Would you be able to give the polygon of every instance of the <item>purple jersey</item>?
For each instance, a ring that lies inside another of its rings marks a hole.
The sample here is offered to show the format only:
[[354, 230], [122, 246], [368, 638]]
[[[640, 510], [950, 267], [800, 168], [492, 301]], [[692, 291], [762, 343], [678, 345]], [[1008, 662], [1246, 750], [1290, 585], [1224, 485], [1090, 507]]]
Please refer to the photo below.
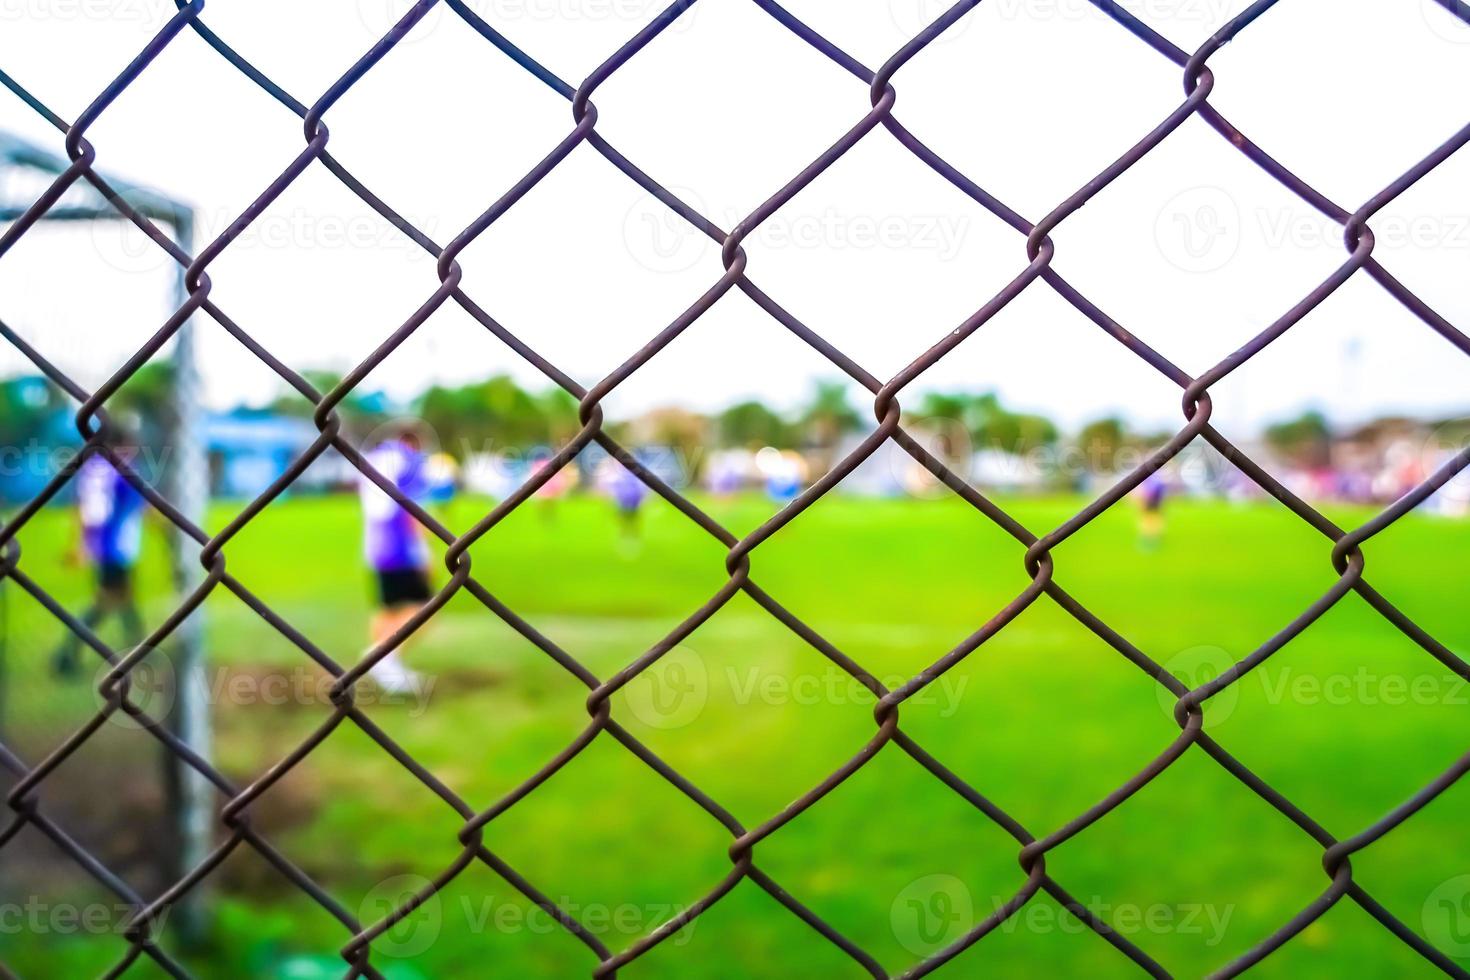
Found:
[[629, 511], [636, 510], [641, 504], [649, 491], [647, 486], [631, 471], [619, 463], [610, 483], [611, 494], [619, 507]]
[[[359, 482], [364, 521], [364, 557], [373, 570], [385, 572], [427, 568], [430, 556], [418, 522], [388, 494], [364, 476]], [[384, 443], [365, 455], [367, 462], [411, 499], [424, 497], [432, 489], [426, 473], [426, 456], [402, 441], [395, 440]]]
[[1140, 488], [1145, 509], [1152, 511], [1160, 509], [1162, 505], [1167, 492], [1167, 486], [1164, 480], [1155, 472], [1145, 479]]
[[143, 502], [143, 495], [121, 475], [109, 460], [100, 455], [92, 455], [81, 465], [77, 477], [77, 496], [83, 535], [83, 546], [90, 560], [99, 565], [130, 567], [136, 562], [140, 548]]

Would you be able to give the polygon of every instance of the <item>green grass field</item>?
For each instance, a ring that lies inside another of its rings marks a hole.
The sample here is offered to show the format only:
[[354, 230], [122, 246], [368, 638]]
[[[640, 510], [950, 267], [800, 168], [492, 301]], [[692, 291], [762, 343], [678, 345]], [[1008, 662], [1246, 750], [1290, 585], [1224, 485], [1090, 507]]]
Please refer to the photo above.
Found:
[[[1208, 727], [1228, 748], [1340, 838], [1356, 833], [1443, 771], [1470, 746], [1470, 691], [1353, 595], [1208, 709]], [[904, 730], [1041, 837], [1122, 784], [1179, 733], [1152, 681], [1045, 597], [902, 712]], [[1177, 975], [1202, 975], [1256, 944], [1326, 887], [1317, 845], [1198, 750], [1190, 750], [1166, 775], [1047, 859], [1058, 881]], [[741, 594], [646, 679], [616, 696], [614, 716], [749, 827], [761, 823], [855, 754], [873, 734], [872, 699]], [[1021, 884], [1016, 842], [891, 745], [829, 797], [756, 848], [758, 866], [896, 973], [1010, 897]], [[753, 579], [885, 681], [909, 675], [936, 659], [1025, 588], [1022, 547], [957, 501], [874, 501], [826, 499], [753, 555]], [[1140, 549], [1132, 509], [1120, 506], [1056, 551], [1057, 581], [1156, 660], [1215, 671], [1265, 641], [1333, 583], [1329, 543], [1277, 506], [1176, 502], [1160, 549]], [[715, 885], [729, 869], [727, 832], [619, 744], [603, 735], [556, 777], [488, 826], [485, 843], [619, 950]], [[495, 594], [604, 678], [638, 656], [723, 584], [723, 549], [660, 500], [648, 505], [640, 546], [623, 542], [606, 501], [573, 498], [550, 513], [526, 507], [473, 549], [475, 572]], [[586, 725], [585, 688], [471, 598], [459, 596], [429, 625], [408, 658], [435, 681], [427, 702], [371, 705], [373, 719], [474, 807], [486, 807], [543, 766]], [[259, 805], [258, 825], [348, 908], [376, 916], [408, 876], [434, 876], [456, 858], [459, 817], [357, 729], [344, 724]], [[341, 662], [364, 649], [369, 587], [359, 563], [353, 499], [282, 501], [226, 548], [229, 569]], [[587, 976], [596, 959], [478, 865], [381, 946], [396, 977]], [[216, 705], [216, 759], [244, 784], [285, 754], [330, 713], [326, 704], [243, 696], [271, 678], [303, 676], [308, 660], [222, 589], [206, 606], [214, 680], [244, 679]], [[186, 958], [201, 976], [309, 977], [314, 955], [339, 976], [345, 931], [243, 847], [217, 873], [215, 946]], [[685, 930], [624, 971], [631, 978], [862, 976], [862, 972], [748, 881]], [[1459, 786], [1353, 861], [1356, 878], [1407, 923], [1456, 953], [1467, 953], [1470, 786]], [[1466, 580], [1470, 524], [1412, 516], [1366, 546], [1368, 579], [1452, 649], [1470, 654]], [[56, 682], [44, 667], [60, 631], [32, 601], [8, 586], [7, 736], [34, 763], [80, 723], [96, 702], [91, 684]], [[1135, 976], [1137, 969], [1042, 897], [946, 969], [954, 976]], [[1434, 971], [1353, 905], [1344, 902], [1255, 971], [1260, 976], [1418, 977]], [[147, 736], [110, 725], [53, 779], [87, 825], [82, 842], [106, 844], [109, 813], [123, 805], [117, 772], [152, 773]], [[24, 976], [97, 975], [124, 948], [114, 935], [0, 935], [0, 959]], [[23, 532], [24, 568], [76, 609], [86, 602], [85, 573], [59, 563], [68, 518], [48, 513]], [[704, 503], [738, 534], [758, 526], [774, 505], [755, 498]], [[1006, 501], [1038, 533], [1064, 521], [1081, 499]], [[151, 624], [167, 611], [160, 540], [153, 538], [143, 580]], [[45, 894], [83, 885], [51, 864], [39, 870]], [[466, 528], [484, 505], [463, 498], [445, 519]], [[30, 832], [13, 846], [55, 853]], [[1340, 522], [1359, 524], [1369, 511], [1339, 511]]]

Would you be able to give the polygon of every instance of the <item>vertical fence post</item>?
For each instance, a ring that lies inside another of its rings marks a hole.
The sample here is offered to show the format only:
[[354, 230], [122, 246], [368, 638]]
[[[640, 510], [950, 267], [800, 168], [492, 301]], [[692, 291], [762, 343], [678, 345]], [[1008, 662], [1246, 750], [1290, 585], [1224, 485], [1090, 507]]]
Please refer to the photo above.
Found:
[[[173, 354], [174, 382], [168, 424], [164, 493], [185, 517], [200, 527], [205, 526], [208, 495], [208, 468], [196, 342], [197, 321], [191, 317], [177, 332]], [[176, 882], [204, 860], [212, 845], [212, 784], [201, 774], [173, 753], [165, 751], [166, 802], [171, 834], [167, 873]], [[172, 661], [176, 697], [168, 720], [174, 733], [196, 753], [208, 760], [212, 752], [209, 689], [205, 676], [204, 607], [199, 608], [180, 625], [173, 638]], [[203, 580], [199, 543], [178, 527], [170, 527], [170, 553], [174, 591], [181, 597], [195, 590]], [[204, 941], [208, 929], [203, 883], [191, 890], [173, 911], [179, 939], [195, 945]], [[174, 224], [178, 242], [187, 254], [193, 251], [193, 216], [182, 211]], [[181, 268], [176, 286], [179, 305], [187, 299], [188, 289]]]

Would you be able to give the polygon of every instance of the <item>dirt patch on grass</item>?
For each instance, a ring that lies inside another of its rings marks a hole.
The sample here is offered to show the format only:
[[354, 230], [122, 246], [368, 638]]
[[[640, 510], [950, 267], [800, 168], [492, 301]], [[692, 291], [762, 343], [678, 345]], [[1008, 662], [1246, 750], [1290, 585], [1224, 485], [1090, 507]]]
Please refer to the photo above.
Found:
[[[34, 795], [40, 812], [68, 838], [145, 899], [152, 899], [173, 883], [178, 842], [169, 810], [164, 746], [147, 732], [106, 725], [41, 782]], [[68, 851], [34, 826], [28, 826], [2, 852], [5, 869], [0, 894], [7, 896], [40, 896], [54, 901], [90, 892], [114, 898]], [[309, 821], [318, 809], [319, 797], [308, 770], [301, 770], [278, 783], [250, 808], [252, 826], [270, 838]], [[259, 858], [248, 861], [229, 861], [210, 878], [227, 890], [254, 887], [255, 867], [279, 882], [284, 880]], [[60, 742], [55, 733], [10, 733], [12, 742], [29, 745], [25, 759], [34, 765], [43, 750]], [[216, 820], [215, 841], [224, 841], [230, 832], [217, 819], [226, 797], [217, 794], [211, 801]], [[0, 792], [8, 793], [17, 781], [13, 773], [0, 771]], [[242, 790], [255, 774], [225, 773]]]

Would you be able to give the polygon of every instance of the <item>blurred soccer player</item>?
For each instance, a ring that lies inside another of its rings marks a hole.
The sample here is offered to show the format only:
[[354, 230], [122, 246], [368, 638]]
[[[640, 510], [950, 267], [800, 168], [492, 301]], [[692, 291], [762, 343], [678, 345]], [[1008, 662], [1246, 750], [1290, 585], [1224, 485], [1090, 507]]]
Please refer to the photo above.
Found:
[[636, 544], [640, 535], [639, 519], [640, 509], [649, 492], [647, 485], [618, 460], [609, 457], [603, 464], [604, 470], [601, 481], [617, 507], [624, 541], [629, 544]]
[[799, 496], [805, 484], [806, 476], [806, 463], [799, 454], [791, 451], [782, 451], [772, 447], [765, 447], [758, 452], [756, 458], [757, 468], [764, 478], [766, 493], [774, 501], [785, 505]]
[[1146, 477], [1138, 491], [1138, 501], [1140, 508], [1140, 547], [1150, 551], [1157, 549], [1161, 541], [1164, 529], [1163, 505], [1167, 494], [1167, 485], [1161, 473], [1155, 472]]
[[[566, 465], [552, 473], [548, 478], [534, 493], [543, 519], [550, 522], [556, 518], [557, 502], [575, 486], [577, 481], [577, 471], [573, 465]], [[553, 458], [550, 454], [538, 454], [531, 465], [530, 472], [532, 476], [538, 475], [550, 466]]]
[[[88, 456], [76, 474], [79, 542], [68, 558], [73, 563], [84, 561], [94, 570], [96, 587], [93, 603], [80, 617], [82, 624], [94, 630], [113, 614], [119, 618], [126, 643], [133, 647], [142, 641], [145, 630], [134, 598], [133, 573], [140, 552], [144, 497], [102, 453]], [[54, 656], [54, 670], [63, 677], [77, 672], [81, 639], [70, 633]], [[103, 443], [119, 454], [127, 453], [124, 436], [111, 426], [103, 430]]]
[[[370, 621], [370, 637], [372, 648], [379, 645], [408, 622], [433, 595], [428, 574], [430, 551], [419, 523], [406, 509], [364, 475], [358, 484], [364, 523], [364, 556], [374, 575], [379, 607]], [[452, 490], [452, 484], [436, 478], [416, 434], [404, 425], [365, 455], [366, 461], [393, 484], [403, 495], [415, 501], [442, 498]], [[371, 676], [385, 691], [402, 692], [418, 690], [420, 678], [402, 663], [404, 644], [400, 644], [372, 668]]]

